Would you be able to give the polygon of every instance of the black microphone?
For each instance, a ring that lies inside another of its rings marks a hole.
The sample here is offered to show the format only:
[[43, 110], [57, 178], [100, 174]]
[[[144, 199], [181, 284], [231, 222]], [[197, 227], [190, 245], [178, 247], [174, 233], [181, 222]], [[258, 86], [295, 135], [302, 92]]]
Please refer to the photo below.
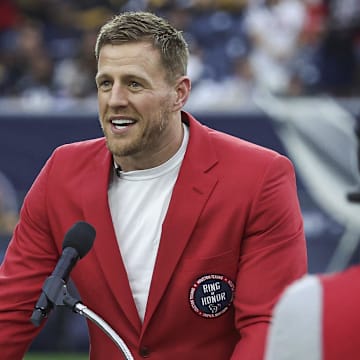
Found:
[[31, 317], [31, 321], [35, 326], [39, 326], [42, 320], [47, 317], [54, 305], [62, 305], [56, 301], [63, 287], [68, 280], [71, 271], [79, 259], [83, 258], [88, 253], [92, 246], [96, 235], [95, 229], [88, 223], [81, 221], [74, 224], [65, 235], [62, 247], [63, 251], [61, 256], [54, 270], [44, 283], [42, 290], [43, 290], [35, 306], [33, 313]]

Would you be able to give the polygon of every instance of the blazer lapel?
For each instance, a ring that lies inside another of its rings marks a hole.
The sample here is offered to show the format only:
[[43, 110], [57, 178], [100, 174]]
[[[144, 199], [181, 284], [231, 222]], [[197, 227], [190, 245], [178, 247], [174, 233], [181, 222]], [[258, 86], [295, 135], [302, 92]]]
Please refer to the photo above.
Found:
[[96, 238], [94, 244], [94, 251], [100, 268], [104, 275], [104, 281], [113, 294], [128, 320], [138, 333], [140, 333], [141, 324], [130, 287], [126, 271], [117, 242], [110, 211], [108, 203], [108, 186], [110, 178], [112, 166], [112, 157], [106, 148], [104, 143], [104, 149], [99, 152], [92, 163], [89, 172], [89, 186], [85, 183], [83, 188], [85, 220], [94, 226], [96, 230]]
[[162, 233], [147, 304], [146, 312], [143, 326], [142, 326], [131, 291], [125, 267], [118, 246], [108, 203], [108, 187], [112, 166], [112, 157], [105, 145], [97, 154], [88, 171], [89, 185], [85, 183], [82, 190], [84, 198], [84, 219], [95, 227], [97, 234], [94, 244], [94, 251], [100, 268], [104, 275], [104, 281], [114, 296], [129, 322], [139, 334], [143, 334], [163, 295], [188, 241], [206, 202], [217, 182], [217, 178], [208, 171], [217, 163], [217, 157], [213, 149], [208, 132], [203, 126], [188, 115], [190, 122], [190, 137], [188, 146], [171, 199], [168, 211], [162, 229]]
[[[163, 295], [179, 260], [189, 240], [194, 227], [207, 200], [217, 182], [217, 178], [206, 172], [217, 162], [217, 158], [211, 145], [210, 140], [200, 124], [191, 120], [190, 125], [190, 138], [188, 147], [172, 196], [167, 214], [163, 225], [161, 238], [150, 289], [142, 333], [143, 334]], [[199, 137], [199, 132], [205, 135]]]

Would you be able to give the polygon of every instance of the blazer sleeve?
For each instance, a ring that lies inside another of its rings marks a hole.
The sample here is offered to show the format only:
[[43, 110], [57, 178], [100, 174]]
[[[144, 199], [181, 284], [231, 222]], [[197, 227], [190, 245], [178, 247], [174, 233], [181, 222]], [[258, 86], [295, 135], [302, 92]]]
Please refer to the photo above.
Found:
[[240, 335], [240, 339], [235, 348], [231, 359], [252, 360], [262, 360], [264, 355], [265, 341], [271, 317], [272, 310], [280, 295], [287, 285], [299, 278], [307, 272], [307, 255], [302, 216], [298, 200], [294, 168], [290, 160], [283, 156], [275, 155], [265, 168], [256, 185], [257, 190], [254, 194], [241, 249], [241, 253], [234, 300], [235, 312], [235, 323]]
[[47, 196], [48, 176], [52, 166], [52, 159], [50, 159], [39, 174], [25, 198], [21, 209], [20, 218], [9, 245], [3, 262], [0, 268], [0, 351], [2, 360], [21, 360], [32, 341], [41, 329], [34, 326], [30, 320], [35, 304], [40, 294], [45, 277], [49, 276], [57, 261], [59, 254], [49, 229], [46, 200]]

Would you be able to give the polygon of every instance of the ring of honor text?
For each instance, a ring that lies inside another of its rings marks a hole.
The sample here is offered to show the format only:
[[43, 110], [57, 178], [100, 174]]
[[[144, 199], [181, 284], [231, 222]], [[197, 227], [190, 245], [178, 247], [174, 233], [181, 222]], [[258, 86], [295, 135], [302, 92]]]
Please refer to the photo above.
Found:
[[215, 318], [227, 311], [233, 300], [233, 296], [235, 288], [234, 283], [224, 275], [213, 274], [203, 276], [196, 281], [191, 288], [190, 291], [189, 297], [191, 308], [199, 315], [206, 318]]

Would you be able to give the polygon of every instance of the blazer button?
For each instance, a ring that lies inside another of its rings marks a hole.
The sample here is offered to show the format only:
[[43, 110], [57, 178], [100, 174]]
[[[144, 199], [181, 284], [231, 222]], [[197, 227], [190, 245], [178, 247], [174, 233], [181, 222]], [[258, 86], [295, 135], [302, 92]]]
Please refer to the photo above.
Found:
[[139, 350], [140, 357], [141, 356], [145, 358], [151, 357], [150, 356], [150, 349], [148, 347], [144, 346], [142, 346]]

